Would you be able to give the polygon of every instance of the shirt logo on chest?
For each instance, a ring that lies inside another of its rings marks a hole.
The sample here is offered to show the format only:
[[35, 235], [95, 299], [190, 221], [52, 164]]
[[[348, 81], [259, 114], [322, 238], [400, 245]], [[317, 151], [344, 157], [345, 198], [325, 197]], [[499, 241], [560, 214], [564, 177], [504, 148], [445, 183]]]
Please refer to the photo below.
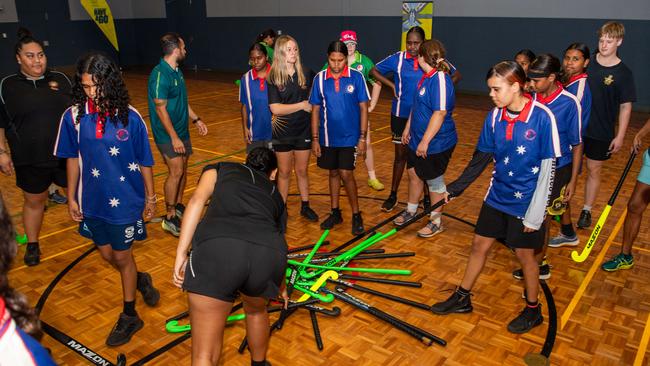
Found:
[[426, 92], [426, 87], [422, 87], [421, 89], [420, 87], [419, 94], [420, 96], [424, 96]]
[[357, 70], [361, 72], [364, 68], [365, 67], [361, 64], [358, 64], [356, 68]]
[[116, 133], [116, 138], [120, 141], [127, 141], [129, 138], [129, 134], [127, 130], [125, 129], [119, 129]]
[[611, 85], [614, 81], [614, 79], [613, 75], [609, 74], [611, 75], [609, 75], [603, 79], [603, 83], [607, 86]]
[[354, 87], [355, 86], [351, 84], [346, 87], [346, 92], [351, 94], [352, 93], [353, 93], [355, 89]]
[[531, 141], [535, 139], [536, 137], [536, 131], [532, 129], [528, 129], [527, 131], [526, 129], [524, 136], [526, 140]]

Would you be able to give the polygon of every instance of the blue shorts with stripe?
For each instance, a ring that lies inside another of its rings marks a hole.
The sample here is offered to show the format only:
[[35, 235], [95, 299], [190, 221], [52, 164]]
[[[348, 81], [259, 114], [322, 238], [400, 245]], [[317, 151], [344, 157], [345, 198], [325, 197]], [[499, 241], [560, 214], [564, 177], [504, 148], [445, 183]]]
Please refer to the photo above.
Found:
[[117, 225], [111, 224], [99, 219], [85, 218], [79, 225], [79, 233], [84, 237], [92, 240], [97, 246], [101, 246], [110, 244], [113, 250], [120, 251], [129, 249], [135, 240], [140, 241], [146, 239], [147, 235], [145, 225], [142, 219], [130, 224], [121, 224]]

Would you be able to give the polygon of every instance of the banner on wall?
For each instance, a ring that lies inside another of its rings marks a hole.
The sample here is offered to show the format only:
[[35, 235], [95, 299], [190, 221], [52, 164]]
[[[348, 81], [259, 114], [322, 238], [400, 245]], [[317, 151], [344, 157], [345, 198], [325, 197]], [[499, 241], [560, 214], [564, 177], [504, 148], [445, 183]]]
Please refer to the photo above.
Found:
[[80, 3], [89, 15], [104, 34], [116, 50], [119, 51], [119, 48], [116, 34], [113, 17], [109, 6], [105, 0], [80, 0]]
[[401, 50], [406, 50], [406, 34], [411, 27], [418, 26], [423, 27], [427, 39], [431, 39], [432, 31], [433, 5], [433, 1], [402, 1], [402, 33]]

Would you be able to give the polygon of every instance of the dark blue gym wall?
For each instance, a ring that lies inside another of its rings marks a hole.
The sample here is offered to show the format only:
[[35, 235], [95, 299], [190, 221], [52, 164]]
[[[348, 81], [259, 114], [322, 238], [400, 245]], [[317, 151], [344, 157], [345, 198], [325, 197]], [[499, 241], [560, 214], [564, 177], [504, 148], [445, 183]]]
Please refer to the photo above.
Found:
[[[140, 7], [140, 13], [133, 11], [128, 19], [116, 19], [116, 29], [121, 49], [119, 59], [123, 66], [155, 64], [159, 57], [158, 37], [167, 30], [179, 31], [186, 39], [189, 51], [186, 66], [207, 69], [243, 72], [247, 67], [247, 50], [260, 30], [270, 27], [294, 36], [300, 44], [303, 61], [310, 68], [318, 69], [324, 64], [327, 44], [338, 36], [341, 29], [356, 29], [360, 40], [359, 48], [376, 62], [399, 48], [401, 17], [393, 15], [399, 13], [401, 0], [334, 0], [324, 3], [320, 0], [176, 0], [108, 0], [112, 7]], [[464, 75], [458, 90], [485, 94], [484, 76], [488, 67], [499, 60], [510, 58], [520, 48], [532, 48], [536, 53], [549, 52], [561, 56], [565, 47], [575, 41], [585, 42], [595, 51], [597, 44], [596, 30], [607, 20], [607, 14], [619, 15], [628, 32], [619, 53], [635, 75], [638, 95], [637, 110], [650, 110], [650, 68], [646, 67], [650, 56], [650, 43], [646, 40], [650, 30], [650, 0], [627, 0], [626, 8], [614, 6], [609, 0], [575, 0], [562, 7], [556, 5], [564, 0], [549, 0], [545, 9], [541, 3], [515, 2], [504, 0], [485, 2], [481, 0], [438, 0], [436, 4], [432, 33], [446, 45], [450, 59]], [[0, 33], [7, 33], [9, 39], [0, 39], [0, 73], [5, 74], [16, 71], [13, 49], [18, 23], [30, 28], [36, 36], [50, 42], [47, 52], [51, 66], [71, 65], [85, 50], [98, 49], [117, 56], [104, 36], [90, 20], [71, 20], [68, 0], [15, 0], [19, 22], [0, 23]], [[137, 17], [152, 6], [165, 8], [166, 18]], [[577, 14], [581, 19], [567, 19], [564, 14]], [[544, 14], [537, 18], [527, 17], [530, 12]]]

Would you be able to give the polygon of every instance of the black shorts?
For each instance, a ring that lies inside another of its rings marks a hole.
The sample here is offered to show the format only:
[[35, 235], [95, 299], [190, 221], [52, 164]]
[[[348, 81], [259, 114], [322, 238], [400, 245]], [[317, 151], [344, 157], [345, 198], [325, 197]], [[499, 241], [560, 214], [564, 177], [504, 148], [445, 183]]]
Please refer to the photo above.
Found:
[[332, 170], [338, 169], [349, 170], [354, 170], [356, 165], [356, 158], [357, 156], [356, 147], [326, 147], [321, 145], [321, 156], [317, 160], [317, 166], [323, 169]]
[[492, 207], [485, 203], [483, 203], [475, 228], [475, 233], [481, 236], [498, 239], [505, 239], [506, 245], [512, 248], [522, 248], [537, 249], [543, 247], [545, 229], [543, 224], [538, 231], [527, 233], [524, 232], [523, 220], [514, 216], [507, 214]]
[[16, 180], [16, 185], [25, 192], [33, 194], [38, 194], [46, 191], [51, 184], [53, 183], [61, 187], [67, 187], [66, 166], [66, 159], [62, 159], [56, 162], [51, 162], [39, 164], [19, 166], [15, 166]]
[[605, 141], [593, 139], [588, 137], [584, 137], [583, 140], [584, 151], [584, 155], [589, 159], [597, 161], [602, 161], [609, 160], [611, 156], [609, 148], [611, 141]]
[[556, 170], [554, 175], [552, 188], [551, 190], [551, 194], [549, 198], [549, 210], [552, 208], [555, 213], [564, 212], [566, 204], [562, 202], [564, 197], [564, 190], [570, 181], [572, 173], [572, 164], [568, 164]]
[[408, 118], [400, 117], [391, 114], [391, 122], [392, 142], [396, 144], [402, 144], [401, 140]]
[[272, 142], [272, 147], [275, 152], [288, 152], [296, 150], [311, 150], [311, 143], [312, 141], [310, 137], [293, 137], [289, 138], [273, 139]]
[[186, 268], [183, 289], [195, 293], [225, 301], [232, 302], [236, 299], [238, 292], [251, 297], [275, 298], [278, 294], [287, 263], [286, 252], [257, 244], [240, 239], [219, 237], [207, 240], [193, 245]]
[[417, 156], [415, 151], [414, 151], [407, 147], [407, 169], [414, 168], [416, 173], [419, 178], [425, 181], [427, 180], [434, 179], [444, 174], [446, 170], [455, 147], [455, 144], [453, 147], [445, 151], [436, 154], [428, 155], [424, 158]]

